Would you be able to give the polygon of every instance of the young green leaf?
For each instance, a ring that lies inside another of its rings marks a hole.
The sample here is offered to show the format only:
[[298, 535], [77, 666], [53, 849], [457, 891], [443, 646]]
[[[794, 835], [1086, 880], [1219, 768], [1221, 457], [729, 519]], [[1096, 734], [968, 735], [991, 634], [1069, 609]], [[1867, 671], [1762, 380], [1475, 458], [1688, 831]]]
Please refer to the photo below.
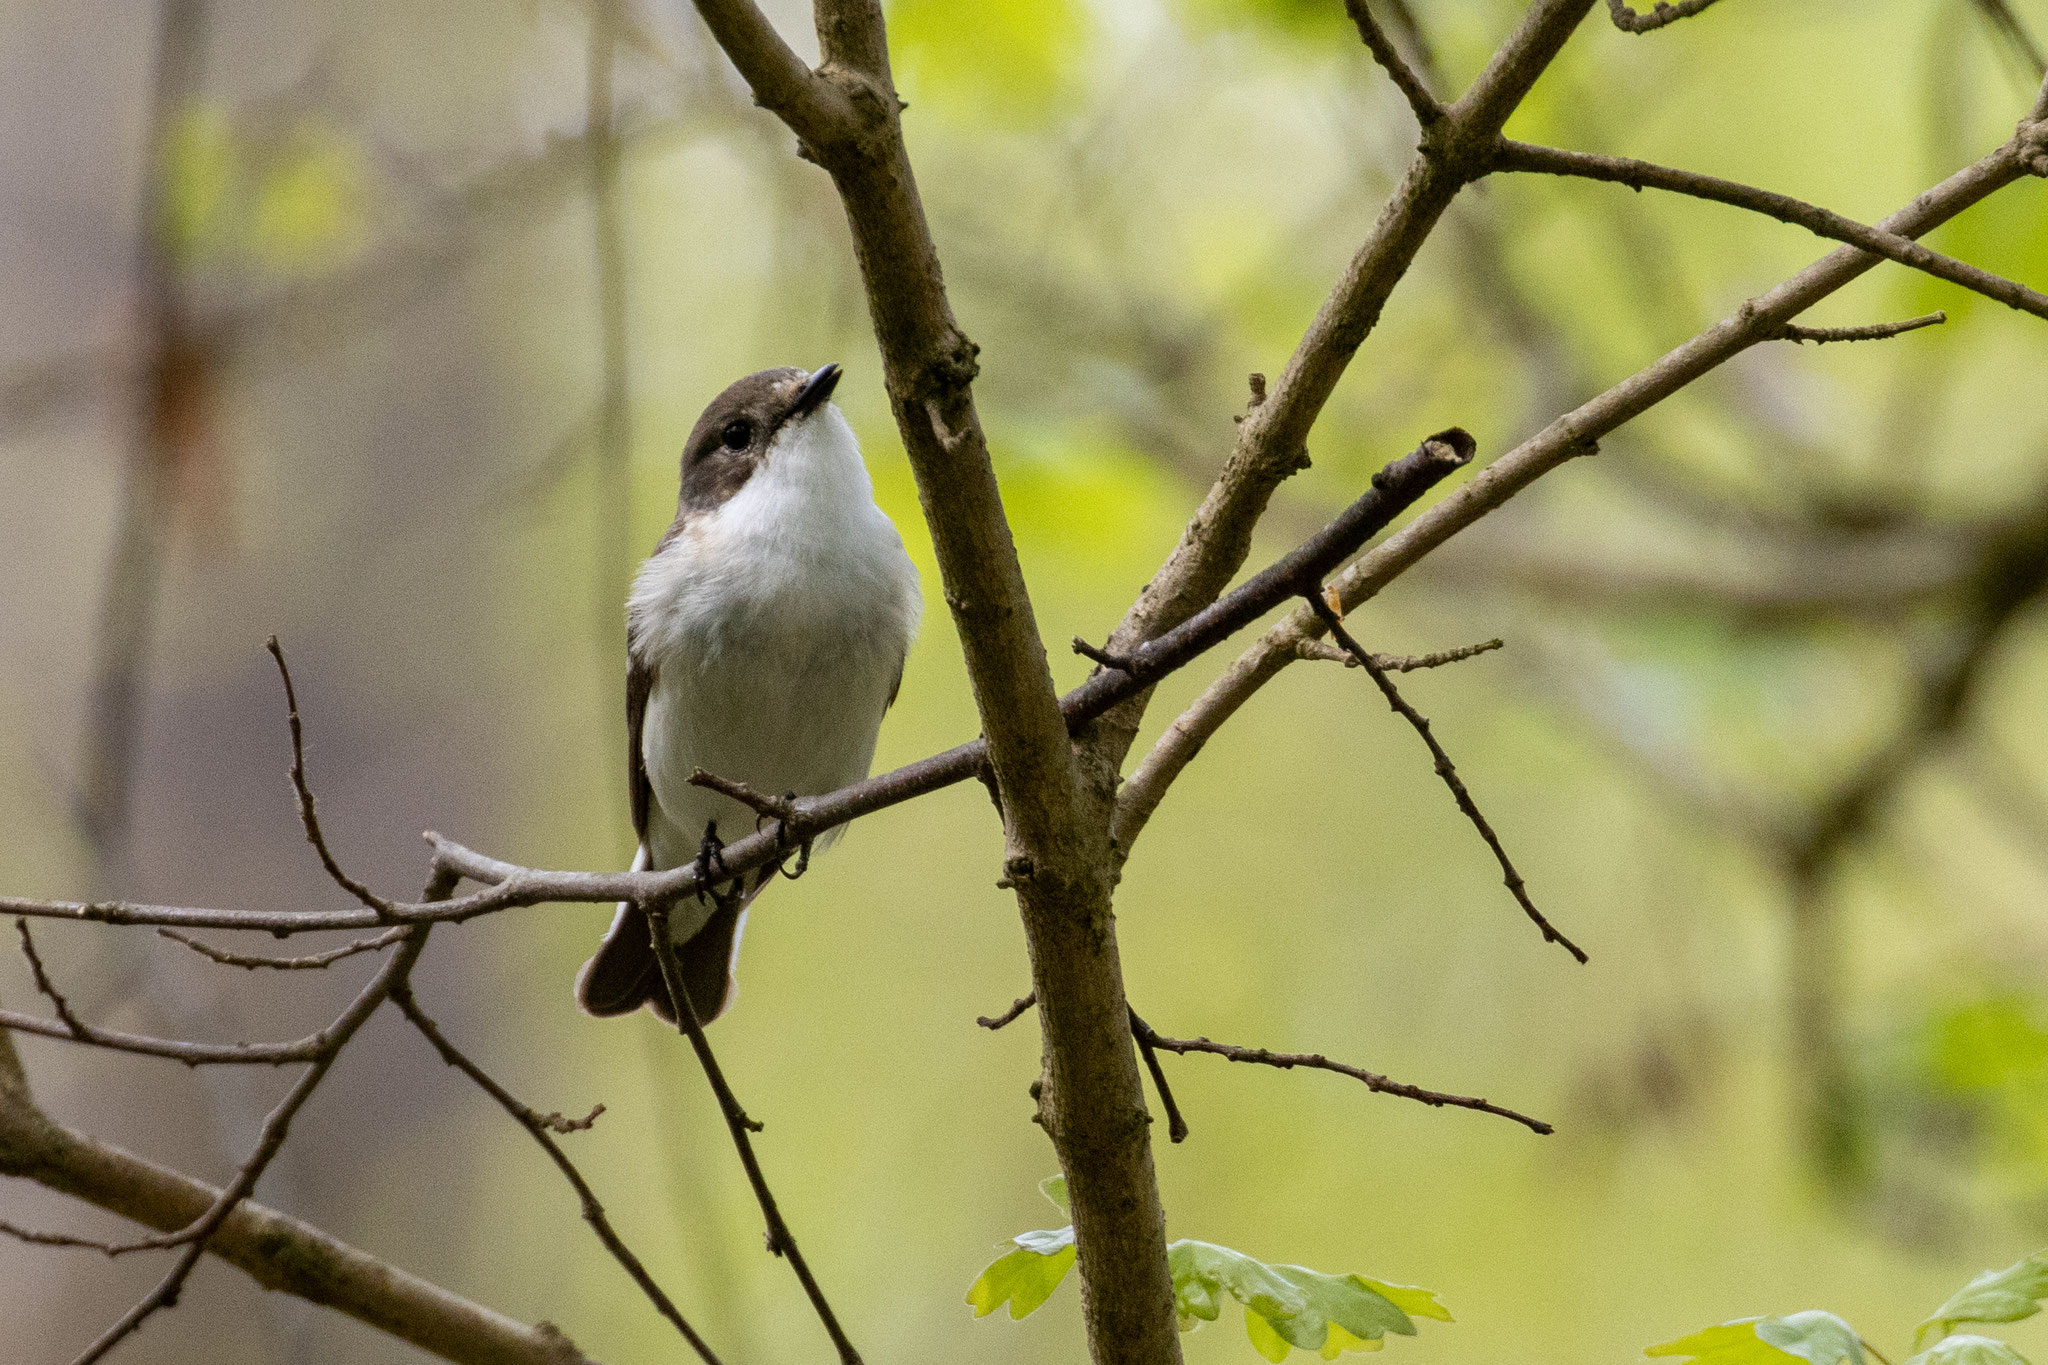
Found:
[[966, 1300], [978, 1317], [987, 1316], [1007, 1300], [1013, 1320], [1025, 1317], [1042, 1305], [1059, 1285], [1075, 1262], [1074, 1234], [1071, 1226], [1062, 1229], [1025, 1232], [1012, 1239], [1016, 1249], [990, 1263], [969, 1289]]
[[1696, 1365], [1783, 1365], [1788, 1358], [1804, 1359], [1810, 1365], [1866, 1365], [1858, 1336], [1846, 1322], [1831, 1313], [1812, 1310], [1783, 1316], [1742, 1319], [1714, 1326], [1682, 1339], [1646, 1348], [1645, 1355], [1692, 1357]]
[[1040, 1182], [1039, 1188], [1042, 1194], [1064, 1213], [1071, 1217], [1071, 1212], [1066, 1187], [1066, 1177], [1062, 1174], [1056, 1174]]
[[2048, 1295], [2048, 1251], [2039, 1252], [2003, 1270], [1981, 1272], [1916, 1329], [1916, 1348], [1931, 1331], [1938, 1337], [1946, 1336], [1956, 1324], [1966, 1322], [2011, 1322], [2027, 1318], [2039, 1311], [2039, 1301]]
[[1909, 1358], [1905, 1365], [2028, 1365], [2024, 1357], [2006, 1343], [1986, 1337], [1965, 1334], [1947, 1337], [1928, 1350]]

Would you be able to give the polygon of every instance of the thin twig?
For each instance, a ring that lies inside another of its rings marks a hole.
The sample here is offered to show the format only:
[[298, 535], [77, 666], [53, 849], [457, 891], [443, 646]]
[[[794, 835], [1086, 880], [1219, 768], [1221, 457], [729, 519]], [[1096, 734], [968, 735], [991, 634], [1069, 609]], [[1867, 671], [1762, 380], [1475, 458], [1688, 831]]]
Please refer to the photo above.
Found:
[[1474, 825], [1500, 865], [1506, 885], [1531, 921], [1538, 927], [1546, 941], [1561, 945], [1582, 964], [1588, 961], [1586, 953], [1553, 926], [1529, 897], [1524, 881], [1455, 770], [1452, 760], [1431, 732], [1430, 722], [1406, 702], [1385, 672], [1343, 626], [1321, 592], [1307, 594], [1306, 599], [1340, 645], [1360, 662], [1395, 712], [1402, 716], [1425, 742], [1435, 761], [1435, 770], [1452, 793], [1460, 809]]
[[650, 906], [647, 913], [653, 947], [673, 1008], [677, 1028], [687, 1038], [712, 1089], [766, 1223], [768, 1250], [788, 1261], [839, 1354], [842, 1365], [861, 1365], [861, 1358], [844, 1331], [789, 1231], [752, 1146], [751, 1135], [763, 1126], [749, 1117], [727, 1082], [704, 1033], [701, 1019], [690, 997], [670, 938], [667, 908]]
[[1782, 328], [1775, 339], [1804, 343], [1824, 344], [1830, 342], [1882, 340], [1948, 322], [1946, 312], [1938, 311], [1905, 321], [1832, 328], [1810, 327], [1788, 324]]
[[26, 918], [17, 917], [16, 923], [22, 952], [30, 967], [36, 989], [50, 1000], [59, 1018], [72, 1037], [82, 1040], [89, 1040], [92, 1032], [74, 1013], [65, 997], [57, 988], [47, 972], [34, 943]]
[[303, 745], [303, 728], [292, 677], [277, 637], [273, 635], [266, 640], [266, 647], [274, 659], [285, 690], [292, 751], [291, 778], [297, 797], [300, 818], [306, 835], [331, 879], [385, 921], [394, 917], [392, 903], [374, 893], [343, 871], [328, 845], [318, 818], [315, 798], [307, 781]]
[[190, 1066], [217, 1064], [259, 1064], [276, 1065], [314, 1060], [323, 1037], [318, 1033], [292, 1042], [213, 1044], [129, 1034], [95, 1027], [74, 1019], [68, 1022], [48, 1020], [7, 1010], [0, 1010], [0, 1028], [84, 1044], [102, 1049], [175, 1060]]
[[1622, 0], [1607, 0], [1610, 16], [1615, 27], [1625, 32], [1639, 34], [1655, 30], [1700, 13], [1715, 4], [1718, 0], [1657, 0], [1649, 14], [1639, 13]]
[[1407, 101], [1421, 126], [1426, 130], [1445, 118], [1445, 110], [1418, 73], [1410, 66], [1369, 11], [1366, 0], [1345, 0], [1346, 11], [1352, 19], [1361, 39]]
[[179, 943], [219, 964], [249, 969], [304, 970], [323, 969], [337, 962], [362, 953], [379, 951], [399, 941], [406, 931], [402, 924], [370, 938], [359, 939], [341, 947], [310, 955], [293, 957], [241, 954], [215, 947], [166, 927], [157, 928], [158, 935]]
[[[1384, 671], [1402, 673], [1439, 667], [1467, 660], [1504, 647], [1503, 640], [1496, 638], [1475, 644], [1418, 656], [1372, 654], [1375, 665]], [[1320, 640], [1305, 639], [1296, 644], [1296, 655], [1303, 660], [1337, 662], [1349, 667], [1359, 667], [1358, 660], [1348, 651]]]
[[207, 1241], [252, 1189], [285, 1143], [293, 1117], [317, 1088], [348, 1041], [410, 971], [424, 947], [431, 926], [409, 926], [405, 941], [336, 1021], [322, 1032], [322, 1049], [264, 1121], [258, 1142], [233, 1179], [204, 1214], [182, 1229], [113, 1250], [182, 1247], [173, 1266], [156, 1287], [94, 1341], [75, 1360], [73, 1365], [93, 1365], [158, 1311], [175, 1304], [190, 1273], [206, 1249]]
[[2048, 295], [1930, 249], [1900, 233], [1862, 223], [1796, 198], [1721, 178], [1623, 157], [1606, 156], [1500, 139], [1493, 149], [1491, 165], [1495, 171], [1539, 173], [1624, 184], [1634, 189], [1654, 188], [1749, 210], [1807, 230], [1966, 288], [2020, 311], [2048, 319]]
[[393, 1003], [437, 1051], [445, 1063], [462, 1071], [494, 1100], [541, 1146], [577, 1195], [584, 1218], [605, 1248], [622, 1266], [663, 1317], [670, 1321], [706, 1365], [720, 1365], [717, 1355], [691, 1325], [614, 1228], [594, 1191], [553, 1135], [587, 1129], [604, 1108], [599, 1104], [585, 1120], [568, 1120], [558, 1113], [543, 1114], [522, 1102], [453, 1044], [419, 1005], [408, 982], [391, 992]]
[[1406, 1098], [1436, 1107], [1455, 1107], [1496, 1115], [1520, 1124], [1543, 1136], [1555, 1132], [1551, 1124], [1478, 1098], [1439, 1092], [1392, 1080], [1387, 1076], [1339, 1063], [1319, 1054], [1289, 1054], [1216, 1043], [1204, 1037], [1186, 1041], [1160, 1035], [1134, 1019], [1134, 1026], [1143, 1030], [1150, 1047], [1183, 1055], [1193, 1053], [1220, 1056], [1232, 1061], [1265, 1065], [1282, 1069], [1305, 1068], [1325, 1070], [1359, 1080], [1374, 1092]]
[[1014, 1021], [1036, 1004], [1036, 995], [1035, 991], [1015, 1000], [1011, 1007], [998, 1016], [977, 1016], [977, 1022], [980, 1027], [993, 1031], [1002, 1029]]
[[111, 1256], [118, 1253], [119, 1248], [110, 1242], [30, 1229], [0, 1219], [0, 1233], [25, 1243], [42, 1246], [96, 1250]]
[[1158, 1035], [1135, 1011], [1127, 1006], [1128, 1016], [1134, 1039], [1152, 1080], [1168, 1119], [1169, 1140], [1176, 1144], [1183, 1142], [1189, 1134], [1189, 1128], [1177, 1104], [1156, 1051]]

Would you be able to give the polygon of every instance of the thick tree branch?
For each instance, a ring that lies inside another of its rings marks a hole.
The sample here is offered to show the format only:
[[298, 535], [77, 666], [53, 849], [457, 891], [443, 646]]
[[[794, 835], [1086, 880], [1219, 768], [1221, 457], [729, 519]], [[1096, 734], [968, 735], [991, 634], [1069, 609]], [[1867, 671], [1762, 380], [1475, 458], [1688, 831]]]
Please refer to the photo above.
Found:
[[[207, 1242], [207, 1250], [267, 1288], [330, 1307], [441, 1358], [465, 1365], [591, 1365], [566, 1336], [550, 1325], [525, 1326], [379, 1260], [299, 1220], [246, 1199], [236, 1204]], [[164, 1233], [190, 1226], [219, 1204], [225, 1192], [55, 1123], [36, 1105], [9, 1033], [0, 1026], [0, 1174], [28, 1179]]]

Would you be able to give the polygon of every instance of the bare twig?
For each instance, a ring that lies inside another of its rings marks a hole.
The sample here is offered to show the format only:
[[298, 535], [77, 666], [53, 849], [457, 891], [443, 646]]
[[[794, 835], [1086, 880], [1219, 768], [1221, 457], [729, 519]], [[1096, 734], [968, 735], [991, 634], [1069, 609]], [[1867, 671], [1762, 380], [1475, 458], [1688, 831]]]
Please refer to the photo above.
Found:
[[[1347, 611], [1358, 606], [1455, 535], [1561, 465], [1596, 449], [1598, 440], [1743, 351], [1772, 337], [1781, 326], [1876, 266], [1876, 258], [1861, 249], [1846, 246], [1821, 259], [1630, 377], [1555, 420], [1339, 572], [1332, 581]], [[1170, 725], [1119, 792], [1112, 840], [1126, 856], [1171, 784], [1234, 712], [1297, 657], [1294, 645], [1321, 632], [1321, 619], [1306, 606], [1270, 629]], [[1921, 236], [2028, 174], [2039, 151], [2025, 129], [2021, 135], [1922, 194], [1878, 226], [1905, 239]], [[2044, 86], [2034, 117], [2048, 116], [2048, 86]]]
[[266, 647], [275, 661], [286, 695], [292, 752], [291, 778], [297, 798], [300, 819], [306, 835], [331, 879], [385, 922], [394, 918], [392, 902], [378, 896], [343, 870], [327, 844], [317, 813], [316, 802], [307, 780], [303, 744], [303, 729], [293, 680], [277, 637], [273, 635], [266, 640]]
[[215, 947], [168, 928], [158, 927], [157, 935], [179, 943], [217, 963], [251, 970], [262, 969], [295, 970], [323, 969], [337, 962], [362, 953], [379, 951], [399, 941], [405, 934], [405, 926], [395, 926], [383, 933], [369, 938], [359, 939], [338, 948], [304, 956], [288, 957], [242, 954]]
[[1265, 1065], [1283, 1069], [1299, 1067], [1325, 1070], [1359, 1080], [1374, 1092], [1406, 1098], [1436, 1107], [1456, 1107], [1487, 1113], [1512, 1120], [1543, 1136], [1555, 1132], [1550, 1124], [1482, 1099], [1428, 1090], [1391, 1079], [1383, 1075], [1333, 1061], [1319, 1054], [1290, 1054], [1216, 1043], [1204, 1038], [1187, 1040], [1165, 1037], [1139, 1023], [1149, 1047], [1182, 1055], [1193, 1053], [1220, 1056], [1232, 1061]]
[[1542, 173], [1620, 183], [1635, 189], [1655, 188], [1750, 210], [1921, 271], [2037, 317], [2048, 318], [2048, 295], [1929, 249], [1898, 232], [1864, 224], [1795, 198], [1720, 178], [1632, 159], [1571, 151], [1501, 139], [1493, 150], [1492, 166], [1497, 171]]
[[38, 991], [50, 1000], [64, 1028], [74, 1038], [87, 1041], [92, 1033], [75, 1014], [48, 974], [37, 950], [26, 918], [18, 917], [16, 921], [21, 950], [31, 969], [33, 980]]
[[[1382, 671], [1403, 673], [1444, 666], [1470, 659], [1503, 647], [1504, 641], [1496, 638], [1475, 644], [1418, 656], [1406, 656], [1375, 653], [1371, 655], [1374, 665]], [[1342, 663], [1347, 667], [1359, 667], [1359, 661], [1350, 651], [1319, 640], [1301, 640], [1296, 647], [1297, 656], [1302, 659]]]
[[712, 1089], [766, 1223], [768, 1248], [772, 1254], [786, 1258], [844, 1364], [859, 1365], [861, 1358], [844, 1331], [791, 1234], [752, 1146], [751, 1135], [763, 1126], [748, 1116], [727, 1081], [706, 1038], [700, 1017], [690, 997], [670, 938], [668, 912], [663, 906], [648, 911], [653, 947], [673, 1009], [678, 1030], [687, 1038]]
[[1939, 310], [1930, 314], [1898, 322], [1845, 327], [1809, 327], [1787, 324], [1775, 339], [1804, 343], [1824, 344], [1830, 342], [1880, 340], [1948, 322], [1946, 312]]
[[992, 1031], [1002, 1029], [1014, 1021], [1036, 1004], [1036, 995], [1034, 991], [1016, 999], [1011, 1006], [1001, 1014], [996, 1016], [978, 1016], [976, 1022], [981, 1027]]
[[1559, 944], [1583, 965], [1589, 958], [1577, 945], [1555, 928], [1536, 906], [1526, 890], [1525, 882], [1505, 851], [1496, 833], [1478, 808], [1444, 748], [1433, 735], [1430, 722], [1406, 702], [1383, 668], [1345, 629], [1322, 593], [1316, 591], [1305, 598], [1339, 644], [1363, 666], [1392, 708], [1410, 724], [1428, 747], [1435, 761], [1435, 771], [1450, 790], [1458, 806], [1481, 835], [1502, 869], [1505, 884], [1530, 920], [1538, 927], [1545, 941]]
[[1189, 1134], [1189, 1128], [1177, 1104], [1158, 1056], [1156, 1046], [1158, 1034], [1132, 1009], [1128, 1015], [1134, 1039], [1168, 1119], [1169, 1140], [1176, 1144], [1183, 1142]]
[[436, 1023], [421, 1009], [408, 981], [392, 992], [393, 1003], [437, 1051], [445, 1063], [459, 1069], [491, 1097], [540, 1145], [579, 1198], [583, 1217], [608, 1252], [616, 1259], [663, 1317], [670, 1321], [706, 1365], [720, 1365], [718, 1358], [615, 1230], [593, 1189], [553, 1136], [587, 1128], [604, 1109], [599, 1104], [585, 1120], [568, 1120], [558, 1113], [543, 1114], [522, 1102], [452, 1043]]
[[1407, 101], [1421, 126], [1427, 129], [1445, 117], [1445, 110], [1418, 73], [1409, 65], [1371, 14], [1366, 0], [1345, 0], [1345, 8], [1352, 19], [1361, 39]]
[[1715, 4], [1717, 0], [1657, 0], [1648, 14], [1639, 13], [1622, 0], [1607, 0], [1611, 19], [1615, 27], [1625, 32], [1639, 34], [1655, 30], [1700, 13]]
[[173, 1266], [154, 1289], [96, 1339], [76, 1359], [73, 1365], [92, 1365], [140, 1327], [154, 1313], [173, 1305], [212, 1235], [253, 1188], [283, 1145], [294, 1117], [321, 1082], [337, 1056], [373, 1012], [404, 979], [423, 950], [430, 926], [411, 927], [405, 942], [332, 1025], [322, 1031], [322, 1049], [266, 1119], [257, 1144], [210, 1208], [182, 1229], [130, 1244], [135, 1248], [181, 1248]]

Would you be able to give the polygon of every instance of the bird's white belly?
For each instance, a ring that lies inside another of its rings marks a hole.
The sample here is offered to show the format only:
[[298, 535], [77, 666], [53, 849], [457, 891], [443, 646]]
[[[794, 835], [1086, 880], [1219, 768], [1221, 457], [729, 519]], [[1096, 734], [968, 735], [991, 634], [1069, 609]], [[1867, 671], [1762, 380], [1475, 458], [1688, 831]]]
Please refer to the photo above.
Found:
[[655, 868], [678, 866], [696, 856], [708, 822], [716, 821], [718, 836], [728, 842], [754, 832], [756, 814], [728, 797], [687, 783], [694, 768], [744, 783], [766, 794], [821, 795], [868, 775], [877, 733], [901, 660], [899, 638], [885, 641], [842, 620], [836, 628], [762, 629], [734, 632], [672, 650], [658, 665], [644, 716], [642, 750], [655, 802], [647, 829]]

